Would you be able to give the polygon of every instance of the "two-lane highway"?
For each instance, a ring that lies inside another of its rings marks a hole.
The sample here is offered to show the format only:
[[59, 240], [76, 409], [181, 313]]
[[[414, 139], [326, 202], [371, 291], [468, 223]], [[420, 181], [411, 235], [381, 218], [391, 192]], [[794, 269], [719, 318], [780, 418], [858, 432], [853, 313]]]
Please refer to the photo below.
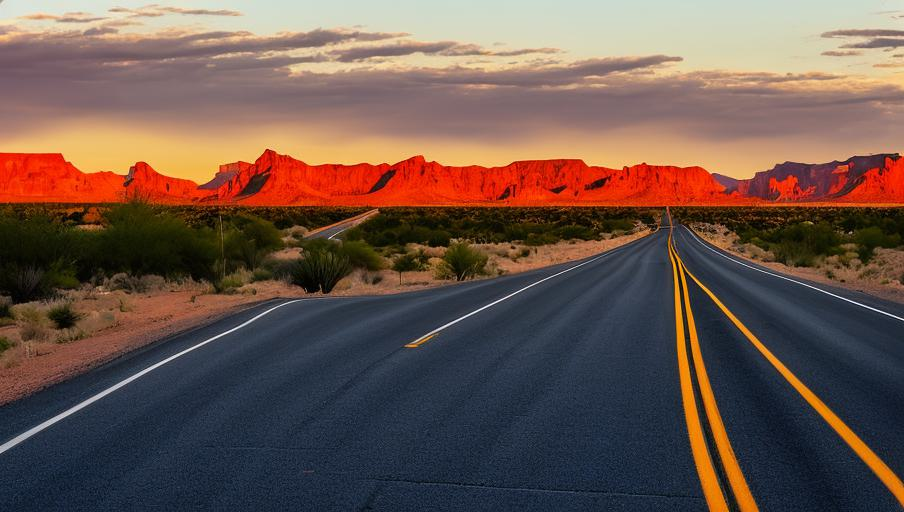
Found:
[[[734, 263], [698, 241], [684, 228], [664, 229], [597, 257], [528, 273], [393, 296], [313, 299], [269, 304], [130, 355], [87, 374], [0, 409], [0, 466], [6, 480], [0, 510], [184, 509], [421, 510], [717, 510], [720, 495], [727, 507], [745, 509], [724, 441], [730, 445], [753, 502], [761, 510], [898, 510], [894, 493], [689, 276], [697, 277], [896, 474], [903, 472], [904, 323], [883, 314]], [[898, 307], [867, 297], [870, 307], [900, 315]], [[712, 414], [714, 403], [721, 415], [723, 438]], [[710, 390], [700, 376], [705, 365]]]

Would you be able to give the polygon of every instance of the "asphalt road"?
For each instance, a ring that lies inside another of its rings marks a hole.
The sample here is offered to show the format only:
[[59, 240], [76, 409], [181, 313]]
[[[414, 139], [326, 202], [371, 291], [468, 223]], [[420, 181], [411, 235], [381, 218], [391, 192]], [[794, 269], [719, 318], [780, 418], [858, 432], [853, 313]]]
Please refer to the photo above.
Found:
[[[683, 227], [674, 228], [674, 244], [684, 265], [886, 465], [885, 482], [688, 276], [688, 286], [674, 286], [682, 266], [669, 260], [669, 226], [656, 233], [598, 257], [513, 276], [391, 296], [273, 302], [154, 345], [33, 396], [0, 408], [1, 510], [251, 509], [345, 510], [719, 510], [719, 493], [728, 507], [744, 509], [719, 447], [699, 379], [701, 369], [682, 351], [693, 349], [689, 320], [675, 299], [687, 288], [706, 371], [738, 467], [759, 510], [900, 510], [893, 479], [904, 472], [904, 321], [730, 261], [699, 242]], [[904, 308], [859, 294], [829, 291], [904, 319]], [[706, 465], [715, 470], [716, 484], [705, 493]], [[693, 448], [695, 426], [702, 431], [702, 443]]]
[[371, 216], [379, 212], [379, 210], [371, 210], [361, 215], [342, 221], [312, 232], [305, 236], [305, 238], [315, 239], [318, 238], [323, 238], [332, 240], [337, 238], [344, 232], [362, 222]]

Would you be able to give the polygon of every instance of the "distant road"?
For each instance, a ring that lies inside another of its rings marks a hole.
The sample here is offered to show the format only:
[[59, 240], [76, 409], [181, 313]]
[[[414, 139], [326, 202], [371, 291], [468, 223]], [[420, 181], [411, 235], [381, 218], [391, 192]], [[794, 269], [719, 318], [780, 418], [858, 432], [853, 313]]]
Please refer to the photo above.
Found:
[[[0, 409], [0, 461], [4, 478], [0, 510], [186, 509], [397, 510], [901, 510], [900, 476], [904, 471], [904, 308], [869, 296], [821, 287], [833, 296], [729, 256], [697, 239], [686, 227], [666, 224], [654, 234], [593, 258], [501, 278], [382, 297], [318, 298], [272, 302], [119, 359], [87, 374]], [[720, 302], [723, 311], [694, 278]]]
[[374, 209], [367, 212], [321, 228], [313, 230], [304, 237], [310, 239], [319, 238], [334, 239], [344, 232], [361, 223], [373, 216], [379, 213], [379, 209]]

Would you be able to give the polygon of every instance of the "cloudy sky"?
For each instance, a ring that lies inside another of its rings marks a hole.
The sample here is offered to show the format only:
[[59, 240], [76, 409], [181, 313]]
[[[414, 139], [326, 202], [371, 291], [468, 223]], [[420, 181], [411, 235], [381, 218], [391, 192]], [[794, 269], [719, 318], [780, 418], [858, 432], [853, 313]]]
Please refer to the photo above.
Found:
[[164, 173], [200, 180], [208, 178], [220, 162], [255, 159], [268, 146], [311, 163], [395, 162], [417, 153], [446, 164], [505, 164], [515, 159], [568, 157], [613, 167], [643, 162], [703, 166], [712, 171], [742, 177], [784, 160], [823, 161], [861, 154], [904, 149], [904, 0], [763, 0], [756, 2], [637, 0], [632, 2], [593, 0], [461, 0], [457, 1], [377, 0], [186, 0], [178, 2], [0, 0], [0, 152], [60, 152], [84, 171], [124, 170], [136, 160], [145, 160]]

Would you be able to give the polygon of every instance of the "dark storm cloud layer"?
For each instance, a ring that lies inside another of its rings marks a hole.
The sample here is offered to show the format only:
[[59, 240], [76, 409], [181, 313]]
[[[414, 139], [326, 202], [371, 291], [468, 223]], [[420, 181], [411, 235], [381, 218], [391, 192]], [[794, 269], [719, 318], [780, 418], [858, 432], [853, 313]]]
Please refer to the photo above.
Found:
[[[396, 34], [329, 29], [262, 37], [244, 32], [163, 32], [145, 35], [108, 33], [99, 37], [85, 37], [79, 32], [9, 32], [0, 36], [0, 107], [0, 133], [51, 127], [65, 120], [108, 118], [133, 123], [158, 123], [182, 129], [262, 126], [279, 123], [364, 135], [419, 137], [455, 137], [474, 140], [515, 138], [566, 130], [602, 136], [611, 129], [654, 128], [688, 136], [703, 134], [720, 140], [805, 134], [815, 137], [836, 136], [871, 129], [902, 108], [904, 93], [898, 86], [857, 83], [844, 76], [821, 73], [786, 74], [721, 72], [680, 73], [671, 67], [683, 59], [665, 55], [598, 58], [572, 62], [550, 62], [513, 65], [418, 67], [341, 64], [342, 51], [400, 37]], [[464, 45], [454, 42], [438, 52]], [[317, 67], [319, 62], [329, 62], [328, 70]]]

